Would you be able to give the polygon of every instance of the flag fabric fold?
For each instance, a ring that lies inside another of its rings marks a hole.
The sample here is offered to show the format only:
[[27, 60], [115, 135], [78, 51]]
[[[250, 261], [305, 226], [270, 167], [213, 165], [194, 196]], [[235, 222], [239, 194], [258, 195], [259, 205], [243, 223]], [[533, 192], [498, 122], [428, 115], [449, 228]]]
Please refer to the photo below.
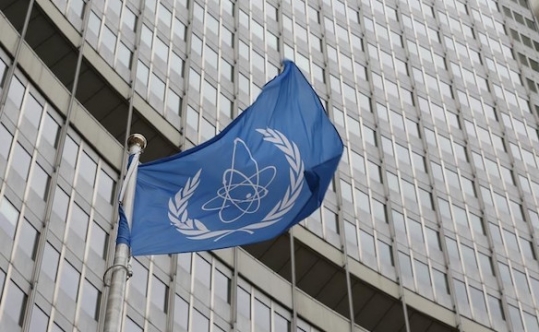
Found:
[[[167, 254], [217, 249], [263, 241], [275, 237], [308, 216], [319, 207], [340, 160], [343, 150], [343, 144], [337, 132], [327, 117], [318, 96], [293, 62], [285, 61], [283, 72], [265, 85], [255, 102], [214, 138], [196, 147], [173, 156], [140, 165], [136, 182], [134, 208], [129, 240], [133, 255]], [[122, 240], [126, 237], [123, 231]]]

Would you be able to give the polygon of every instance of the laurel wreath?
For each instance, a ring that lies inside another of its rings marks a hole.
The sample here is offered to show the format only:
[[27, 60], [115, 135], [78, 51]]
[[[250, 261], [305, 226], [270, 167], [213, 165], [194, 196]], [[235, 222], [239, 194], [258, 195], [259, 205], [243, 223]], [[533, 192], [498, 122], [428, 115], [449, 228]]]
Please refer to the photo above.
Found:
[[189, 218], [187, 208], [188, 202], [200, 184], [200, 179], [201, 169], [196, 173], [194, 177], [188, 179], [184, 188], [180, 189], [174, 197], [169, 200], [169, 211], [168, 215], [172, 225], [181, 233], [190, 239], [196, 240], [216, 238], [213, 241], [217, 241], [227, 236], [236, 232], [245, 232], [249, 234], [253, 234], [255, 230], [267, 227], [281, 220], [283, 216], [291, 210], [299, 196], [303, 187], [304, 179], [304, 165], [300, 155], [299, 149], [295, 143], [291, 142], [280, 132], [273, 129], [255, 129], [264, 136], [264, 140], [272, 143], [283, 152], [290, 166], [290, 184], [287, 189], [284, 196], [260, 222], [247, 225], [238, 229], [230, 229], [213, 231], [208, 229], [203, 222], [197, 219]]

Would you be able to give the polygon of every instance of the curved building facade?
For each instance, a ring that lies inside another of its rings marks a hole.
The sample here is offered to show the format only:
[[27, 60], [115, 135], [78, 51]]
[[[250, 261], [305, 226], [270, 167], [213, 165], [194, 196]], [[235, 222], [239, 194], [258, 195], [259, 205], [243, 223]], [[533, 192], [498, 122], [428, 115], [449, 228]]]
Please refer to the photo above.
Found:
[[141, 161], [156, 159], [194, 146], [214, 136], [254, 100], [264, 84], [279, 72], [282, 58], [293, 59], [317, 91], [346, 146], [343, 158], [321, 208], [286, 234], [268, 242], [237, 248], [187, 254], [132, 258], [132, 276], [127, 283], [122, 331], [239, 331], [243, 332], [424, 331], [539, 331], [539, 266], [538, 262], [539, 208], [539, 40], [538, 25], [525, 0], [384, 0], [0, 0], [0, 331], [102, 331], [116, 232], [117, 197], [126, 162], [124, 145], [130, 133], [142, 133], [149, 141]]

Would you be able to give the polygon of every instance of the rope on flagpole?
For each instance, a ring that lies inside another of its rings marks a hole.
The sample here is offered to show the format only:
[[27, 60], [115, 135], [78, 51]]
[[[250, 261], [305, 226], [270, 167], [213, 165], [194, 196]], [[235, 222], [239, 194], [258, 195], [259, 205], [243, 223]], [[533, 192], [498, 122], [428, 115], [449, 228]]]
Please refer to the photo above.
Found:
[[[105, 313], [104, 332], [120, 332], [123, 318], [123, 309], [125, 297], [126, 282], [131, 273], [129, 268], [130, 248], [127, 243], [117, 243], [115, 252], [113, 265], [106, 270], [103, 277], [104, 281], [108, 272], [111, 271], [110, 288], [107, 300], [107, 305]], [[123, 184], [120, 196], [125, 216], [129, 225], [132, 218], [132, 213], [134, 200], [136, 177], [139, 161], [139, 156], [143, 151], [147, 143], [146, 139], [140, 133], [129, 136], [128, 143], [129, 154], [133, 157]]]

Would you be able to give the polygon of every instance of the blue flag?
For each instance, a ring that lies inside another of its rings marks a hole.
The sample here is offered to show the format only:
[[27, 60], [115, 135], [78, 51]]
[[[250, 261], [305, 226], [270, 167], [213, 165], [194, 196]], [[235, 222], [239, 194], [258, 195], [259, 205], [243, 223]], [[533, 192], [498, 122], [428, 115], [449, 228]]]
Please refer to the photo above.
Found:
[[308, 216], [319, 207], [340, 160], [343, 150], [343, 144], [336, 130], [327, 117], [318, 96], [294, 63], [285, 60], [283, 72], [265, 85], [256, 101], [217, 136], [203, 144], [173, 156], [138, 166], [130, 243], [133, 255], [165, 254], [218, 249], [263, 241], [277, 236]]

